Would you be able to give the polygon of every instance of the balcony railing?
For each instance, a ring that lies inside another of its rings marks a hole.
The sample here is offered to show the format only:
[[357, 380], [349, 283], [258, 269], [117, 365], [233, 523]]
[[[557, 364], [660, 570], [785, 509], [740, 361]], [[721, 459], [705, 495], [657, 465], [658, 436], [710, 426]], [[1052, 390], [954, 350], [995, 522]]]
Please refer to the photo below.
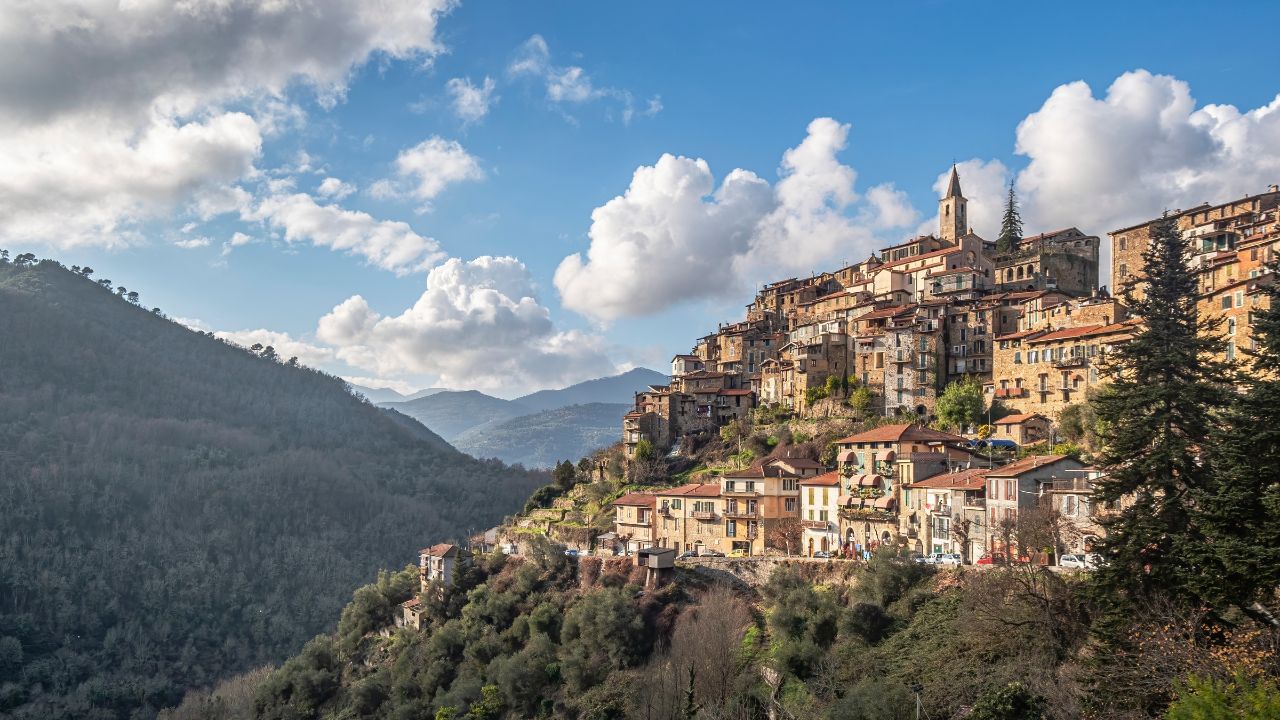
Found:
[[995, 397], [1000, 398], [1016, 398], [1025, 397], [1028, 392], [1026, 388], [999, 388], [995, 390]]
[[738, 508], [732, 508], [732, 507], [725, 510], [725, 517], [738, 518], [757, 519], [761, 517], [760, 510], [758, 509]]
[[761, 493], [755, 490], [726, 490], [721, 493], [727, 497], [740, 497], [751, 498], [760, 497]]
[[717, 513], [713, 511], [693, 511], [689, 514], [693, 519], [702, 520], [715, 520], [719, 517]]
[[1088, 358], [1083, 355], [1070, 355], [1070, 356], [1059, 358], [1053, 362], [1053, 366], [1060, 368], [1068, 368], [1083, 367], [1088, 364]]
[[932, 511], [934, 515], [945, 517], [950, 517], [952, 513], [950, 505], [944, 505], [935, 506]]
[[828, 521], [816, 520], [802, 520], [801, 523], [802, 527], [806, 529], [817, 530], [826, 530], [830, 529], [830, 524]]
[[986, 508], [986, 497], [972, 497], [964, 499], [964, 506], [968, 508]]
[[894, 512], [875, 508], [841, 508], [839, 512], [840, 517], [847, 520], [856, 521], [872, 521], [889, 522], [895, 520], [897, 516]]
[[1074, 478], [1076, 479], [1058, 480], [1053, 480], [1051, 489], [1055, 491], [1076, 492], [1090, 492], [1094, 489], [1092, 481], [1082, 478]]

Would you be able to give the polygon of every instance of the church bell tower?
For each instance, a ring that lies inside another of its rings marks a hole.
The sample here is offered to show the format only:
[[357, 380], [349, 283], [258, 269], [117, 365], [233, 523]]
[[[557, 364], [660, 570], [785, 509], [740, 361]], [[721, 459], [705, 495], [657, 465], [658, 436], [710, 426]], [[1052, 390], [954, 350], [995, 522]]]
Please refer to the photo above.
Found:
[[967, 201], [963, 196], [961, 191], [957, 168], [953, 165], [945, 195], [939, 202], [939, 237], [944, 240], [955, 242], [962, 236], [968, 233]]

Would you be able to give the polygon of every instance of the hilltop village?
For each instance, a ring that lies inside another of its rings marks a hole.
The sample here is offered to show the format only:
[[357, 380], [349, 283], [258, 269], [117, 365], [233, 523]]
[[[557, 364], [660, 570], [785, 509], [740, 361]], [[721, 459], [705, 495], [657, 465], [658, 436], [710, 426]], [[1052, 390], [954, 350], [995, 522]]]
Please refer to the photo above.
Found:
[[[1054, 538], [1049, 555], [1087, 552], [1102, 530], [1089, 495], [1099, 472], [1073, 455], [1053, 453], [1063, 416], [1084, 407], [1094, 391], [1108, 382], [1107, 356], [1136, 329], [1122, 298], [1099, 286], [1099, 238], [1073, 227], [993, 243], [971, 232], [960, 175], [954, 167], [939, 208], [939, 232], [885, 248], [865, 261], [803, 279], [789, 278], [763, 286], [742, 319], [696, 340], [691, 352], [673, 357], [670, 383], [640, 392], [623, 420], [623, 446], [627, 461], [679, 456], [709, 438], [766, 416], [814, 420], [853, 415], [880, 426], [833, 439], [818, 459], [773, 457], [672, 489], [631, 491], [616, 500], [616, 544], [630, 551], [653, 545], [700, 554], [758, 555], [772, 550], [814, 556], [858, 557], [887, 544], [950, 562], [981, 563], [1026, 552], [1030, 523]], [[1259, 195], [1173, 213], [1183, 234], [1192, 240], [1201, 314], [1221, 318], [1225, 361], [1241, 362], [1252, 345], [1251, 316], [1268, 301], [1260, 289], [1272, 280], [1265, 267], [1280, 246], [1280, 192], [1274, 185]], [[1137, 279], [1154, 220], [1112, 232], [1111, 275], [1124, 289]], [[980, 385], [987, 417], [967, 427], [937, 429], [939, 398], [955, 382]]]

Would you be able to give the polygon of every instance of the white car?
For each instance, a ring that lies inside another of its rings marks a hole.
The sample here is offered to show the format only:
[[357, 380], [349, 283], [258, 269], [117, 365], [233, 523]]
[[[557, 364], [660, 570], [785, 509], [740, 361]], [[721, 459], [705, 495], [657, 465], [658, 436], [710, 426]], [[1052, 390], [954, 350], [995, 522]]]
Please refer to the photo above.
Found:
[[936, 565], [961, 565], [963, 561], [961, 555], [957, 553], [936, 553], [931, 554], [928, 563]]
[[1058, 565], [1063, 568], [1091, 570], [1102, 564], [1102, 558], [1096, 554], [1065, 554], [1059, 557]]

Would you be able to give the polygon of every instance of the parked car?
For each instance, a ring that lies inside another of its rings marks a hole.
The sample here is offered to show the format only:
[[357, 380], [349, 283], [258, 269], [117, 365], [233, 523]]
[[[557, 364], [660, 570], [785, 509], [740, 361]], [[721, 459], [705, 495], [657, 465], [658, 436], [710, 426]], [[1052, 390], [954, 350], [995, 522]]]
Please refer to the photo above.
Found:
[[[975, 565], [990, 565], [997, 564], [996, 555], [990, 554], [986, 554], [976, 560]], [[998, 562], [1003, 563], [1002, 559]]]
[[698, 557], [698, 553], [694, 551], [690, 550], [691, 551], [686, 551], [677, 557], [678, 560], [683, 560], [692, 559]]
[[813, 553], [812, 557], [816, 559], [828, 559], [832, 557], [832, 553], [828, 551], [817, 551]]
[[579, 550], [572, 548], [568, 548], [564, 550], [564, 555], [569, 557], [576, 558], [580, 556]]
[[957, 553], [942, 553], [933, 553], [930, 557], [929, 564], [942, 565], [961, 565], [963, 561], [961, 555]]
[[725, 554], [721, 552], [713, 550], [706, 550], [701, 553], [702, 556], [707, 557], [725, 557]]
[[911, 557], [912, 561], [919, 564], [932, 564], [933, 560], [932, 556], [928, 556], [921, 554], [913, 553]]
[[1065, 554], [1058, 557], [1058, 565], [1063, 568], [1080, 569], [1085, 569], [1089, 567], [1085, 556], [1078, 554]]

